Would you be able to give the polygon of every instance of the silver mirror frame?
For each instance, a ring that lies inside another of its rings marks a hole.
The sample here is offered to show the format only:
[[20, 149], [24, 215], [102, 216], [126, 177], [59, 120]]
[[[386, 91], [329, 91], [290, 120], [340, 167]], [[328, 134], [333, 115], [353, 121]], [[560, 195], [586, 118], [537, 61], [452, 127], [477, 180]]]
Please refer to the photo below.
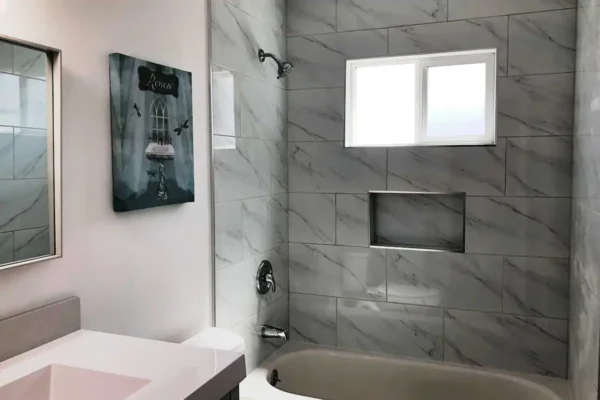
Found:
[[54, 248], [54, 252], [48, 255], [0, 265], [0, 271], [58, 258], [62, 257], [62, 147], [61, 137], [62, 117], [62, 51], [58, 49], [25, 41], [12, 37], [0, 35], [0, 39], [15, 44], [45, 52], [47, 57], [47, 82], [51, 82], [47, 88], [47, 100], [50, 105], [48, 117], [48, 159], [53, 161], [48, 163], [48, 182], [49, 210], [50, 214], [49, 231], [51, 242]]

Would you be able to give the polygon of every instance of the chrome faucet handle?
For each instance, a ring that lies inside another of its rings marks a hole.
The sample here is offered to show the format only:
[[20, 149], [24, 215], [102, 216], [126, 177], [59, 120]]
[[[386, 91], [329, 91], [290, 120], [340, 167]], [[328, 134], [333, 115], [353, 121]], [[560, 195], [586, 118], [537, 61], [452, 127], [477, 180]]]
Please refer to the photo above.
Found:
[[273, 272], [273, 268], [270, 262], [265, 260], [260, 263], [256, 278], [256, 288], [258, 293], [262, 295], [266, 295], [269, 291], [276, 292], [276, 283]]

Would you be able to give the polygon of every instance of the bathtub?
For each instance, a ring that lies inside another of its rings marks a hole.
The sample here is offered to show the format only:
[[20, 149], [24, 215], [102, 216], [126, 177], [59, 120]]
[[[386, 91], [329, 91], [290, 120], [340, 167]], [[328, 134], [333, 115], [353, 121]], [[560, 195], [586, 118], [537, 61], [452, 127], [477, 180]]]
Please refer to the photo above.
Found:
[[[571, 400], [568, 382], [563, 380], [532, 375], [526, 375], [487, 370], [450, 364], [360, 353], [291, 342], [284, 346], [260, 367], [251, 373], [240, 385], [241, 400], [300, 400], [304, 399], [333, 400], [518, 400]], [[274, 387], [270, 385], [268, 379], [275, 368], [281, 381]]]

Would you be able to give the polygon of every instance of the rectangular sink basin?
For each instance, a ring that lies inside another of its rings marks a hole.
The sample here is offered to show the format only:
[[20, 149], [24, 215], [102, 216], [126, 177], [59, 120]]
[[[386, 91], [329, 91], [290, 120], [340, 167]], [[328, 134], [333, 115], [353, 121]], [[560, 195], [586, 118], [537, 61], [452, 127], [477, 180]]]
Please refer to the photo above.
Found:
[[104, 400], [124, 400], [148, 384], [149, 380], [100, 372], [60, 365], [50, 365], [0, 388], [0, 399], [5, 400]]

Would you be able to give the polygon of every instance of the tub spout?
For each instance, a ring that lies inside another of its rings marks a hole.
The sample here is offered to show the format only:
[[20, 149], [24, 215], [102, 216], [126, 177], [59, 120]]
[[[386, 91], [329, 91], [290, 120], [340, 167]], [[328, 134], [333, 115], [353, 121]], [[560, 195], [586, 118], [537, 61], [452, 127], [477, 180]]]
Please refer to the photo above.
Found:
[[264, 325], [261, 330], [261, 337], [264, 339], [277, 339], [285, 341], [289, 340], [288, 339], [288, 334], [287, 330], [274, 327], [268, 325]]

